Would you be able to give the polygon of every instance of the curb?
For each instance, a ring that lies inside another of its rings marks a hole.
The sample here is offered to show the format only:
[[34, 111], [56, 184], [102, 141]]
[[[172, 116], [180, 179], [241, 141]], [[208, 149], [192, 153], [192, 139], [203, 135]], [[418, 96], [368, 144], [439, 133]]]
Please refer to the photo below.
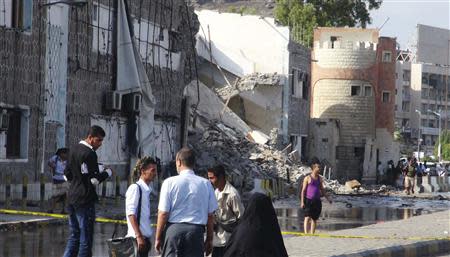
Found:
[[357, 253], [340, 255], [334, 255], [330, 257], [427, 257], [439, 254], [450, 253], [450, 240], [433, 240], [431, 241], [424, 241], [410, 244], [394, 246], [390, 247], [372, 250], [369, 250]]

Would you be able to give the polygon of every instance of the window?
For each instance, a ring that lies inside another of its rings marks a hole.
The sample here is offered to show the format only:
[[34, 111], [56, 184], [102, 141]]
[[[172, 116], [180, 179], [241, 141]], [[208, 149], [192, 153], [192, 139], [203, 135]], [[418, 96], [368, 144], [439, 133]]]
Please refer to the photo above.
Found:
[[354, 156], [357, 158], [363, 158], [364, 156], [364, 151], [365, 151], [364, 147], [355, 147], [354, 150]]
[[326, 143], [327, 141], [328, 143], [328, 138], [322, 138], [322, 142]]
[[28, 131], [29, 111], [28, 109], [12, 108], [0, 108], [0, 153], [0, 160], [9, 159], [26, 159], [28, 154]]
[[372, 95], [372, 89], [370, 85], [369, 86], [367, 85], [365, 86], [364, 87], [364, 96], [367, 97], [371, 97]]
[[333, 36], [330, 37], [331, 44], [331, 48], [335, 48], [335, 43], [336, 41], [340, 41], [341, 37]]
[[298, 97], [307, 100], [308, 98], [308, 89], [309, 91], [308, 84], [308, 74], [297, 69], [292, 69], [291, 91], [291, 96]]
[[4, 0], [0, 5], [0, 26], [6, 26], [6, 27], [19, 29], [25, 31], [30, 31], [32, 26], [33, 8], [33, 0]]
[[361, 86], [352, 86], [351, 89], [351, 96], [360, 96], [361, 94]]
[[383, 51], [382, 54], [382, 62], [391, 62], [392, 60], [392, 55], [391, 51]]
[[390, 101], [390, 93], [386, 91], [382, 92], [382, 102], [385, 103], [389, 103]]

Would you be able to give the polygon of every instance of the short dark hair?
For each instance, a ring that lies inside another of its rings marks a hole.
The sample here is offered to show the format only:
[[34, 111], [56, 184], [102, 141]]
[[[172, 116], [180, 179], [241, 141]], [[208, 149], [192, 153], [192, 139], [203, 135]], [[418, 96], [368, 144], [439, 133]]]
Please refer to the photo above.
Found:
[[145, 156], [143, 157], [137, 161], [137, 162], [134, 169], [133, 170], [133, 176], [136, 181], [140, 179], [139, 178], [141, 175], [143, 170], [144, 170], [151, 165], [157, 165], [157, 163], [152, 157], [148, 156]]
[[55, 154], [59, 156], [61, 154], [67, 154], [69, 150], [68, 148], [61, 148], [57, 149], [57, 150]]
[[225, 178], [226, 174], [225, 169], [222, 165], [217, 165], [213, 167], [209, 169], [208, 168], [208, 172], [210, 172], [214, 174], [217, 178]]
[[176, 159], [180, 161], [181, 161], [182, 165], [186, 167], [193, 168], [195, 165], [195, 154], [192, 149], [191, 149], [187, 147], [183, 147], [183, 148], [179, 150], [176, 156]]
[[97, 137], [101, 137], [104, 138], [106, 134], [102, 127], [95, 125], [94, 125], [89, 128], [87, 136]]

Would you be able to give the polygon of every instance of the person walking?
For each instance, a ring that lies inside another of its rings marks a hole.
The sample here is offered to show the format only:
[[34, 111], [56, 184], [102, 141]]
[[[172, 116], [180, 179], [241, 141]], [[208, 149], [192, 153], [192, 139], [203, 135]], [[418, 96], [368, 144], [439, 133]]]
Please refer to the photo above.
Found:
[[67, 197], [68, 184], [64, 177], [64, 171], [66, 167], [67, 163], [68, 153], [68, 148], [59, 148], [56, 152], [48, 161], [48, 165], [52, 174], [52, 179], [53, 183], [52, 190], [52, 196], [50, 200], [51, 206], [48, 212], [52, 214], [54, 210], [57, 202], [61, 202], [62, 205], [61, 210], [61, 214], [65, 214], [66, 199]]
[[68, 161], [68, 165], [65, 171], [65, 175], [70, 183], [68, 194], [68, 207], [70, 236], [65, 249], [64, 257], [92, 257], [92, 251], [95, 215], [95, 203], [99, 200], [94, 186], [102, 182], [112, 175], [112, 170], [108, 168], [101, 172], [99, 170], [98, 159], [96, 151], [102, 144], [105, 133], [101, 127], [93, 125], [89, 130], [87, 137], [72, 148]]
[[288, 255], [283, 240], [277, 217], [271, 199], [267, 196], [261, 193], [253, 193], [250, 198], [246, 209], [238, 225], [232, 234], [225, 248], [224, 257], [287, 257]]
[[225, 250], [225, 246], [228, 242], [232, 232], [237, 225], [244, 212], [244, 207], [238, 192], [226, 179], [226, 175], [224, 167], [222, 165], [218, 165], [208, 170], [208, 178], [215, 189], [215, 194], [218, 204], [218, 208], [215, 213], [213, 245], [212, 257], [223, 257]]
[[305, 216], [304, 221], [304, 232], [305, 234], [309, 233], [314, 234], [317, 225], [317, 221], [321, 213], [322, 207], [321, 196], [325, 196], [331, 205], [332, 202], [326, 193], [323, 186], [323, 180], [320, 175], [320, 163], [314, 162], [311, 166], [312, 171], [310, 175], [304, 178], [300, 196], [301, 208], [304, 209]]
[[[158, 209], [158, 213], [157, 226], [155, 240], [155, 248], [158, 253], [162, 253], [162, 257], [200, 257], [204, 256], [204, 251], [207, 257], [212, 251], [214, 213], [217, 208], [217, 203], [212, 185], [208, 180], [199, 176], [195, 175], [193, 169], [195, 165], [195, 156], [193, 151], [188, 148], [183, 148], [176, 154], [176, 167], [179, 175], [168, 178], [162, 184]], [[206, 240], [204, 241], [205, 225], [206, 227]]]
[[137, 162], [134, 170], [134, 174], [138, 175], [139, 179], [136, 183], [129, 186], [125, 194], [126, 198], [125, 204], [128, 232], [126, 237], [132, 237], [136, 239], [138, 248], [138, 257], [147, 257], [151, 248], [151, 244], [150, 240], [153, 233], [151, 225], [150, 214], [150, 194], [152, 191], [150, 184], [157, 174], [157, 164], [153, 158], [149, 157], [144, 157]]
[[406, 169], [404, 181], [405, 193], [408, 195], [412, 193], [413, 195], [414, 193], [415, 179], [416, 173], [416, 169], [417, 165], [416, 160], [415, 158], [410, 158], [407, 166]]

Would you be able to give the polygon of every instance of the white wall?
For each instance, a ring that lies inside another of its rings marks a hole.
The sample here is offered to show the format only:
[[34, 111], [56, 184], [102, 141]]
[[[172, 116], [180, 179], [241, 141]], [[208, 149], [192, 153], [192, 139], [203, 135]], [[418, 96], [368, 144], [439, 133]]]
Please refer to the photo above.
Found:
[[418, 24], [417, 27], [417, 61], [427, 63], [448, 65], [450, 58], [450, 30]]
[[102, 145], [97, 151], [99, 162], [110, 165], [115, 164], [126, 164], [128, 160], [128, 150], [126, 142], [126, 135], [127, 131], [126, 126], [126, 119], [120, 118], [113, 118], [105, 116], [93, 116], [91, 119], [91, 125], [97, 125], [101, 127], [105, 130], [106, 135], [103, 141]]
[[[162, 37], [160, 41], [160, 34], [161, 26], [150, 22], [141, 18], [140, 23], [135, 18], [133, 21], [133, 26], [135, 37], [140, 39], [140, 41], [136, 40], [138, 51], [139, 51], [143, 61], [155, 66], [166, 68], [170, 68], [174, 70], [179, 70], [181, 63], [181, 53], [169, 51], [169, 33], [167, 29], [162, 29]], [[113, 9], [101, 4], [94, 3], [94, 6], [92, 16], [92, 23], [95, 25], [92, 30], [92, 50], [96, 52], [97, 50], [102, 54], [112, 54], [112, 31], [108, 32], [108, 28], [112, 30], [113, 24]]]
[[210, 36], [212, 43], [212, 55], [219, 65], [229, 71], [239, 76], [250, 74], [255, 72], [266, 73], [271, 73], [275, 72], [287, 75], [289, 58], [288, 48], [289, 38], [289, 28], [275, 25], [273, 18], [262, 18], [258, 16], [245, 15], [226, 13], [219, 13], [215, 11], [206, 10], [196, 11], [201, 27], [197, 36], [197, 50], [199, 55], [208, 60], [210, 59], [210, 55], [203, 42], [208, 42], [208, 25], [210, 32]]

